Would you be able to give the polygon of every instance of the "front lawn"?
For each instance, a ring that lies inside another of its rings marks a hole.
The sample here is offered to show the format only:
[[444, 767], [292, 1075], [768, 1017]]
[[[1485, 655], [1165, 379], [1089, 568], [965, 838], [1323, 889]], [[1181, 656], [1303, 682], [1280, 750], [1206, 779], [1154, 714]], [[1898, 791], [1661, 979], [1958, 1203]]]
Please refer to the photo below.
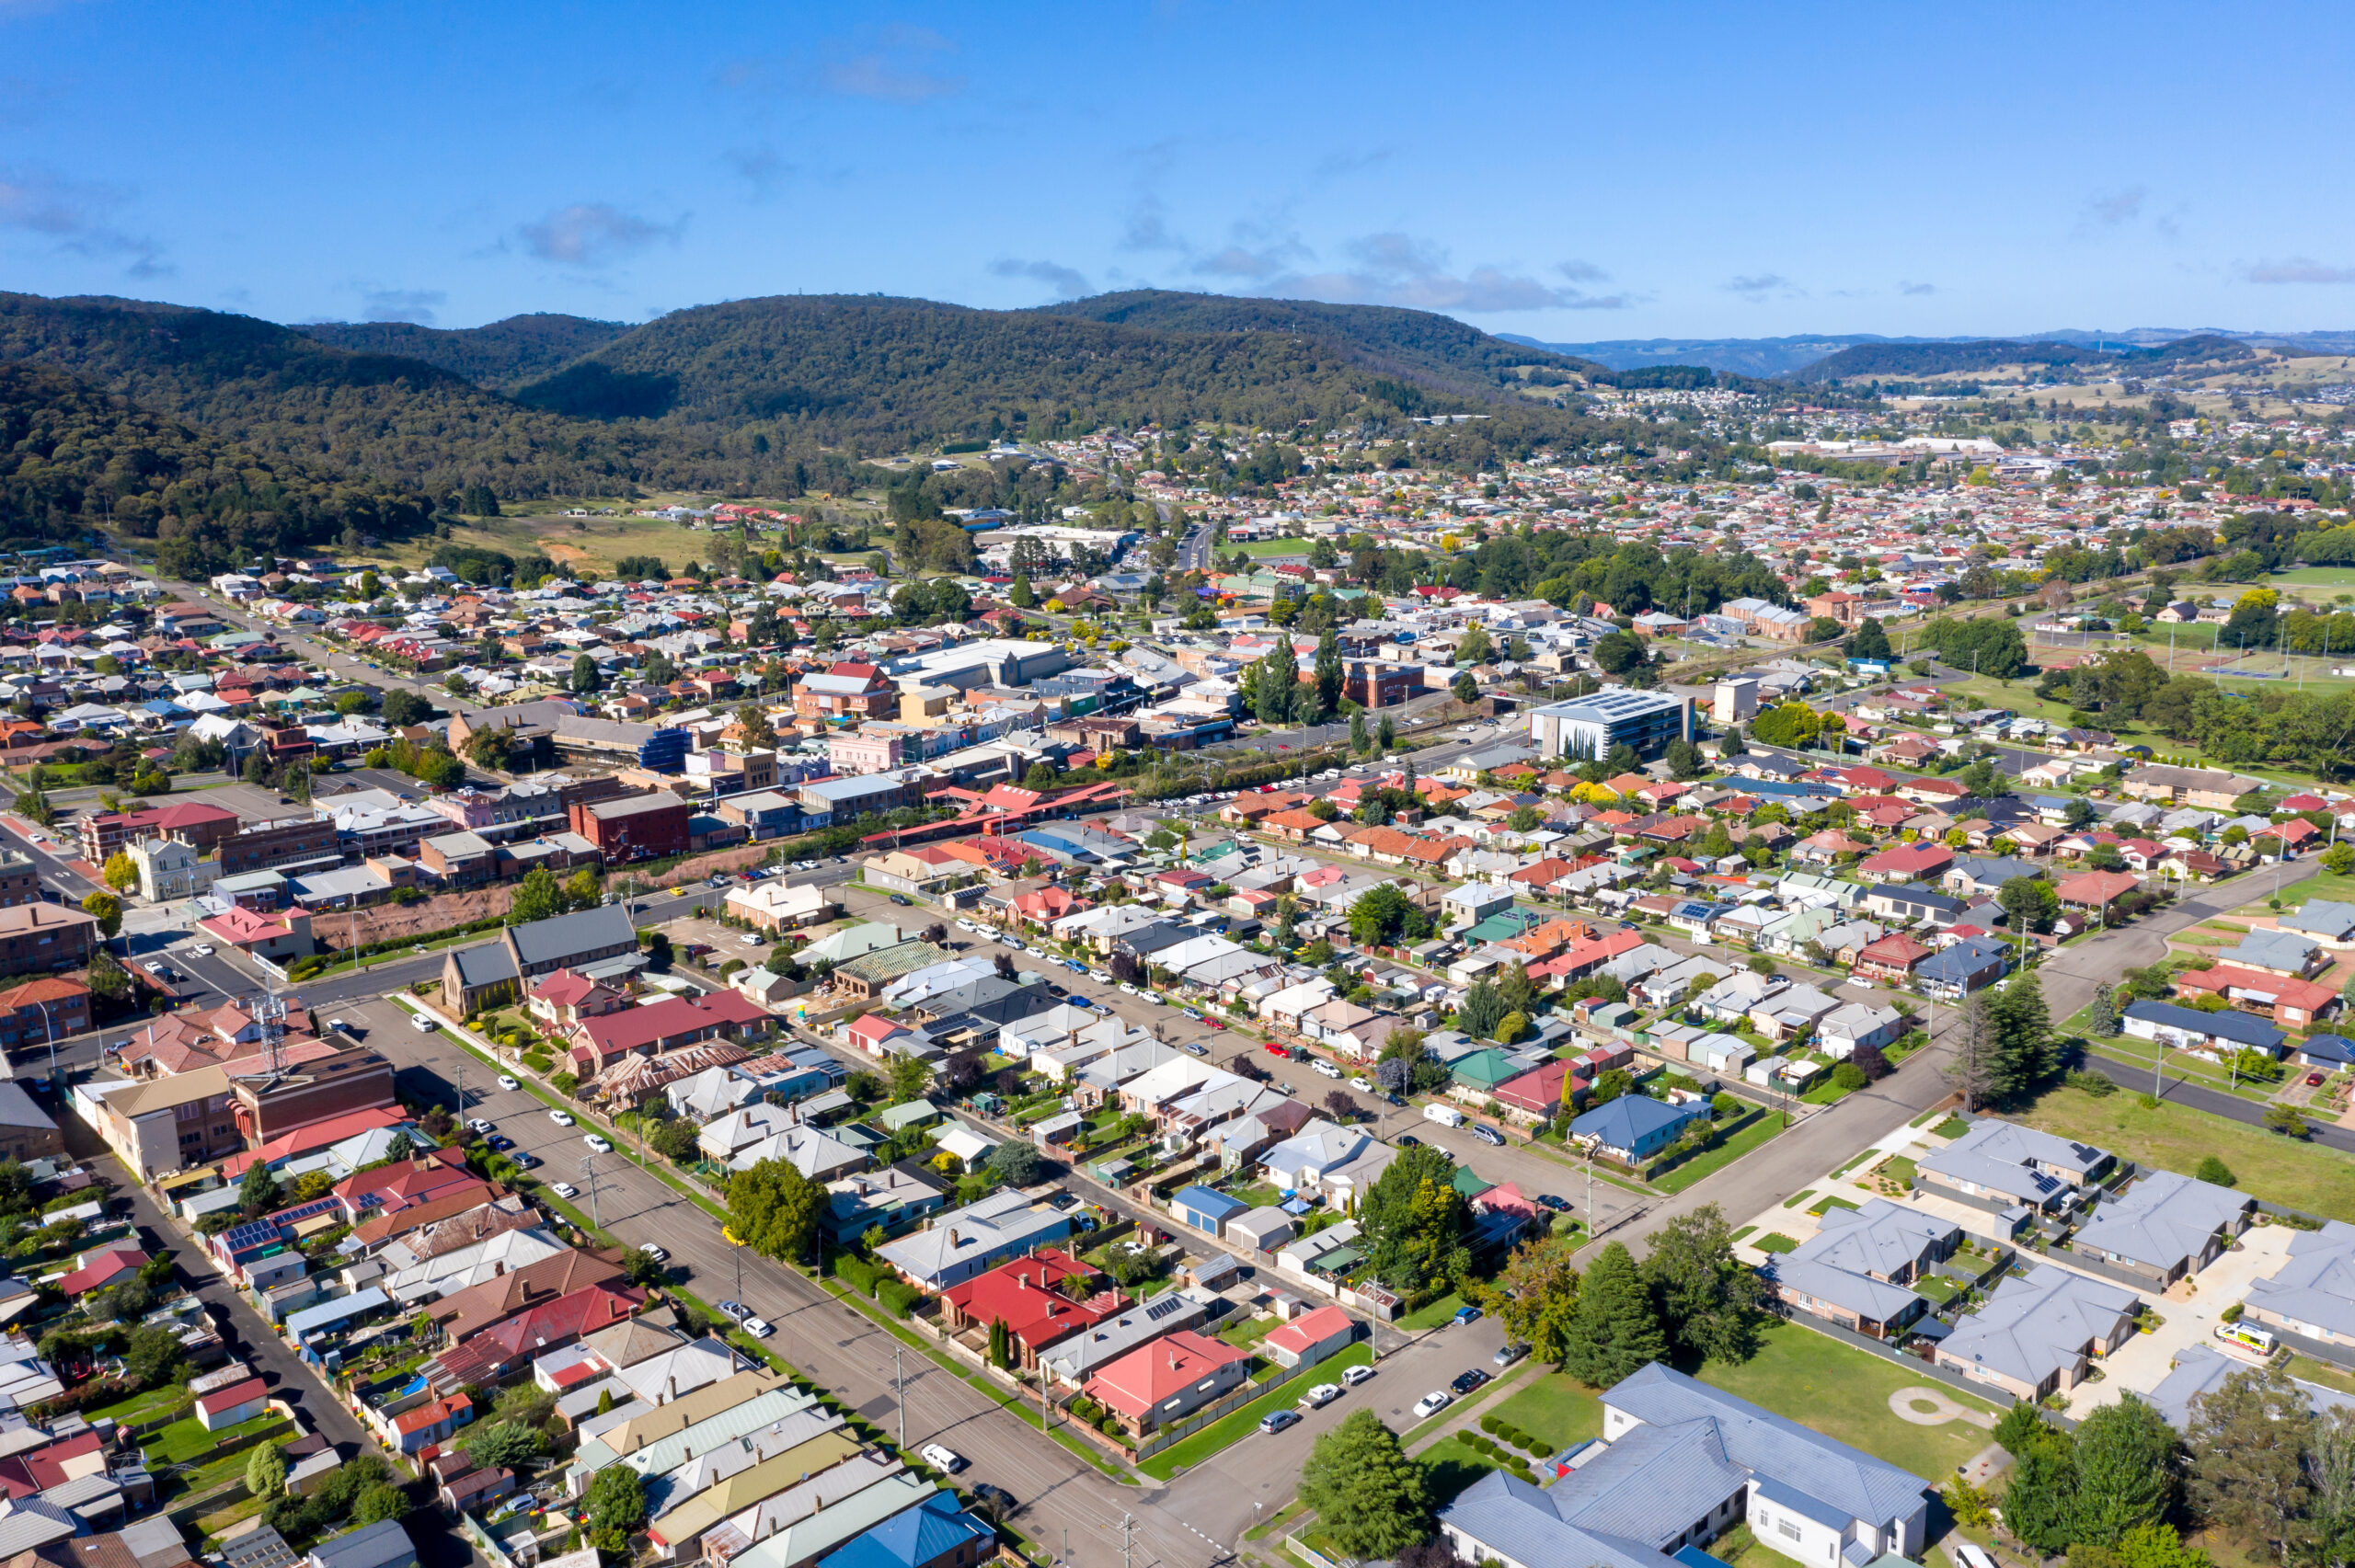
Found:
[[1464, 1491], [1499, 1466], [1470, 1446], [1460, 1436], [1451, 1435], [1415, 1456], [1428, 1471], [1430, 1500], [1435, 1507], [1443, 1507]]
[[166, 1464], [183, 1463], [201, 1458], [222, 1445], [252, 1434], [285, 1425], [284, 1417], [271, 1410], [235, 1426], [208, 1432], [192, 1414], [144, 1438], [140, 1446], [151, 1463]]
[[1651, 1185], [1664, 1192], [1677, 1193], [1720, 1170], [1778, 1136], [1786, 1128], [1779, 1116], [1768, 1113], [1739, 1130], [1716, 1147], [1683, 1162], [1654, 1178]]
[[1419, 1332], [1439, 1327], [1451, 1322], [1455, 1312], [1465, 1304], [1459, 1293], [1450, 1292], [1398, 1320], [1396, 1326], [1407, 1332]]
[[1565, 1372], [1541, 1373], [1530, 1379], [1491, 1413], [1506, 1423], [1552, 1445], [1557, 1453], [1583, 1439], [1599, 1437], [1602, 1433], [1602, 1408], [1593, 1391]]
[[2206, 1155], [2216, 1154], [2234, 1172], [2239, 1191], [2302, 1211], [2355, 1222], [2355, 1158], [2310, 1142], [2299, 1141], [2166, 1101], [2146, 1110], [2140, 1096], [2125, 1091], [2097, 1099], [2074, 1088], [2051, 1089], [2018, 1118], [2028, 1126], [2099, 1146], [2144, 1166], [2189, 1173]]
[[1372, 1345], [1361, 1340], [1309, 1372], [1294, 1379], [1144, 1460], [1135, 1467], [1154, 1479], [1166, 1482], [1181, 1468], [1196, 1464], [1256, 1431], [1258, 1421], [1277, 1410], [1293, 1408], [1308, 1389], [1321, 1382], [1338, 1381], [1339, 1374], [1350, 1366], [1372, 1364]]
[[1741, 1367], [1710, 1363], [1698, 1373], [1701, 1379], [1904, 1469], [1934, 1483], [1940, 1483], [1991, 1441], [1988, 1431], [1962, 1421], [1924, 1427], [1899, 1418], [1889, 1406], [1890, 1396], [1900, 1389], [1928, 1384], [1956, 1402], [1993, 1413], [1985, 1402], [1862, 1349], [1846, 1345], [1799, 1325], [1786, 1322], [1770, 1325], [1763, 1334], [1760, 1352]]

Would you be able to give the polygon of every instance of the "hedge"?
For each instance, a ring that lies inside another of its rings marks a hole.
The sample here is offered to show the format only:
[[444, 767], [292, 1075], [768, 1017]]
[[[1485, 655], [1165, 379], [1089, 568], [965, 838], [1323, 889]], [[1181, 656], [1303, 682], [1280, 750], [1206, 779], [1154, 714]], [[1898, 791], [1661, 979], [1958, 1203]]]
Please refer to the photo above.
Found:
[[922, 1293], [895, 1277], [884, 1279], [879, 1283], [875, 1292], [877, 1300], [896, 1317], [905, 1319], [922, 1299]]
[[854, 1254], [844, 1254], [837, 1257], [834, 1263], [834, 1275], [866, 1296], [874, 1297], [879, 1281], [890, 1273], [886, 1266], [875, 1264]]

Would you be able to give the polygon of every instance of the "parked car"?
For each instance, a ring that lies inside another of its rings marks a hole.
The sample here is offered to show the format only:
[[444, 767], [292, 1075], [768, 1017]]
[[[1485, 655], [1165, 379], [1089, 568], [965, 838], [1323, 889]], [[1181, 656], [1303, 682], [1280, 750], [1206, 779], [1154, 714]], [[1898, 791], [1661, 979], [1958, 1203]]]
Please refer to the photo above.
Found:
[[1338, 1081], [1343, 1075], [1340, 1070], [1332, 1063], [1321, 1059], [1312, 1061], [1312, 1070], [1321, 1076]]
[[1342, 1390], [1338, 1384], [1321, 1383], [1308, 1390], [1300, 1402], [1313, 1409], [1321, 1407], [1340, 1396]]
[[929, 1443], [919, 1448], [919, 1456], [927, 1463], [946, 1473], [955, 1474], [966, 1467], [967, 1461], [955, 1452], [937, 1443]]
[[758, 1317], [752, 1317], [745, 1320], [742, 1324], [743, 1330], [754, 1339], [764, 1339], [770, 1336], [775, 1332], [773, 1326]]
[[1529, 1345], [1508, 1342], [1491, 1357], [1492, 1365], [1499, 1369], [1510, 1368], [1529, 1354]]
[[1019, 1505], [1016, 1498], [1005, 1489], [991, 1483], [979, 1482], [972, 1485], [970, 1490], [983, 1511], [1002, 1520], [1018, 1510]]
[[1376, 1369], [1370, 1365], [1352, 1366], [1342, 1373], [1342, 1381], [1345, 1387], [1355, 1387], [1373, 1379], [1376, 1374]]
[[752, 1315], [751, 1310], [741, 1302], [731, 1299], [720, 1300], [715, 1304], [716, 1310], [734, 1322], [741, 1322]]
[[1376, 1085], [1362, 1074], [1351, 1075], [1349, 1085], [1359, 1092], [1371, 1093], [1378, 1092]]
[[665, 1249], [656, 1243], [649, 1242], [640, 1244], [638, 1250], [658, 1263], [667, 1262], [670, 1255]]
[[1483, 1315], [1482, 1309], [1468, 1305], [1459, 1308], [1453, 1316], [1453, 1322], [1459, 1327], [1478, 1321]]
[[599, 1134], [592, 1133], [584, 1136], [583, 1141], [596, 1153], [612, 1152], [613, 1145]]
[[467, 1120], [465, 1125], [467, 1130], [480, 1136], [488, 1137], [495, 1129], [495, 1123], [478, 1117]]
[[1421, 1146], [1422, 1139], [1411, 1134], [1400, 1134], [1393, 1140], [1397, 1148], [1412, 1148]]
[[905, 896], [898, 893], [889, 894], [889, 901], [897, 906], [905, 907], [910, 907], [912, 903], [911, 899]]
[[1413, 1408], [1413, 1414], [1419, 1419], [1427, 1418], [1444, 1409], [1453, 1402], [1453, 1395], [1444, 1391], [1433, 1391], [1417, 1402]]
[[557, 1125], [568, 1127], [575, 1125], [575, 1118], [569, 1113], [559, 1108], [550, 1108], [547, 1113], [548, 1118]]
[[1268, 1040], [1263, 1047], [1264, 1050], [1269, 1054], [1281, 1057], [1287, 1057], [1289, 1053], [1286, 1047], [1277, 1042]]
[[1469, 1394], [1489, 1379], [1488, 1374], [1477, 1368], [1471, 1368], [1461, 1373], [1452, 1382], [1451, 1388], [1458, 1395]]
[[567, 1183], [554, 1183], [550, 1190], [560, 1198], [569, 1200], [579, 1196], [578, 1189]]
[[1200, 1057], [1207, 1057], [1208, 1052], [1207, 1047], [1199, 1042], [1193, 1041], [1181, 1042], [1181, 1048], [1190, 1054]]
[[1540, 1194], [1532, 1201], [1554, 1212], [1566, 1213], [1570, 1212], [1572, 1205], [1557, 1195], [1547, 1194]]
[[437, 1027], [432, 1019], [423, 1013], [415, 1013], [411, 1015], [412, 1027], [419, 1032], [431, 1032]]
[[1303, 1418], [1295, 1410], [1279, 1410], [1264, 1417], [1258, 1425], [1258, 1429], [1261, 1433], [1270, 1435], [1280, 1433], [1292, 1425], [1298, 1424]]
[[1472, 1128], [1472, 1135], [1478, 1140], [1489, 1145], [1502, 1147], [1506, 1141], [1501, 1133], [1495, 1127], [1486, 1124], [1476, 1124]]
[[500, 1074], [497, 1081], [501, 1089], [512, 1091], [521, 1088], [520, 1082], [511, 1075]]
[[488, 1146], [495, 1151], [504, 1152], [515, 1147], [512, 1139], [501, 1135], [493, 1135], [487, 1139]]

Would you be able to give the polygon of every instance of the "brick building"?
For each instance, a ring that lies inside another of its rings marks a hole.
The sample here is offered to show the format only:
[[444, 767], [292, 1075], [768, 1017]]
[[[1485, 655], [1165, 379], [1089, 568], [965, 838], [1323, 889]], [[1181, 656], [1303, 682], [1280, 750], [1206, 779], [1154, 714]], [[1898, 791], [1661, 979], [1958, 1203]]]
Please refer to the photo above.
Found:
[[37, 866], [29, 856], [19, 851], [0, 851], [0, 909], [42, 901]]
[[569, 808], [570, 830], [592, 844], [608, 865], [686, 853], [689, 849], [692, 809], [687, 802], [665, 791], [644, 795], [576, 804]]
[[895, 715], [898, 706], [898, 689], [876, 666], [855, 662], [837, 662], [823, 674], [807, 676], [792, 689], [792, 700], [797, 715], [806, 718], [827, 719], [849, 716], [886, 718]]
[[8, 973], [35, 974], [85, 967], [96, 947], [98, 931], [96, 918], [78, 909], [38, 902], [0, 909], [0, 963]]
[[78, 829], [81, 859], [98, 866], [127, 841], [144, 837], [175, 837], [204, 853], [237, 832], [240, 819], [236, 813], [221, 807], [197, 802], [185, 802], [136, 812], [98, 812], [82, 817]]
[[256, 871], [293, 868], [321, 869], [341, 864], [343, 856], [337, 825], [331, 820], [309, 818], [260, 823], [219, 841], [220, 876], [235, 876]]
[[0, 1047], [10, 1049], [41, 1044], [84, 1032], [91, 1027], [91, 990], [80, 980], [63, 978], [35, 979], [0, 991]]

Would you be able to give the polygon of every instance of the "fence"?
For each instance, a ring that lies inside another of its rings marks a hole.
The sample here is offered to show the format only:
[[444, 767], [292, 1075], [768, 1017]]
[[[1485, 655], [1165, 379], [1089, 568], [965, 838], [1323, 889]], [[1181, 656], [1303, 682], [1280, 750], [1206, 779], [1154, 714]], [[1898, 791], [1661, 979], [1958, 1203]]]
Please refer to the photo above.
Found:
[[1177, 1423], [1161, 1427], [1141, 1440], [1132, 1450], [1092, 1426], [1074, 1420], [1072, 1428], [1130, 1462], [1140, 1461], [1167, 1448], [1326, 1363], [1322, 1361], [1288, 1368], [1275, 1367], [1263, 1380], [1245, 1383], [1230, 1393], [1204, 1406]]

